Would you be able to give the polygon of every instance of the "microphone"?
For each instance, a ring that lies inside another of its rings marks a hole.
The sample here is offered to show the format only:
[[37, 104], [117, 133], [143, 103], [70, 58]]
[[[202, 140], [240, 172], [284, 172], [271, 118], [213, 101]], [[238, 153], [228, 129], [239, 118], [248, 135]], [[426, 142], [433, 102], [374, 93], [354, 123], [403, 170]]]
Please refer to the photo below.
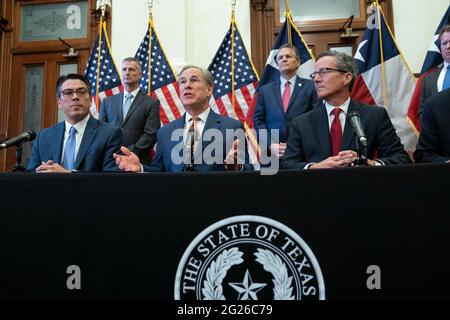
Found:
[[194, 127], [190, 126], [187, 133], [185, 148], [185, 162], [186, 164], [184, 168], [184, 171], [194, 171], [193, 161], [194, 157], [194, 145], [195, 139], [194, 134], [195, 136]]
[[367, 143], [367, 139], [365, 135], [363, 125], [362, 125], [360, 116], [358, 112], [355, 111], [350, 113], [347, 117], [348, 121], [349, 120], [356, 135], [357, 140], [361, 149], [366, 149], [368, 145]]
[[36, 134], [33, 130], [29, 130], [25, 132], [0, 144], [0, 150], [5, 149], [9, 147], [14, 145], [18, 145], [24, 142], [32, 141], [36, 138]]

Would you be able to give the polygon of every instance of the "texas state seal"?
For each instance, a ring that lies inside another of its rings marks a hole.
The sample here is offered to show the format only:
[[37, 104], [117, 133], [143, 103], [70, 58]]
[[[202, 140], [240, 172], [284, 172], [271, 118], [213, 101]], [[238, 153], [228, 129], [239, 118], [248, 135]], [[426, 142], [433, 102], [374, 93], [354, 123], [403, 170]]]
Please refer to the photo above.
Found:
[[299, 235], [287, 226], [275, 220], [260, 216], [252, 215], [240, 215], [221, 220], [203, 230], [190, 244], [181, 258], [175, 277], [174, 296], [176, 300], [325, 300], [325, 285], [319, 264], [311, 249]]

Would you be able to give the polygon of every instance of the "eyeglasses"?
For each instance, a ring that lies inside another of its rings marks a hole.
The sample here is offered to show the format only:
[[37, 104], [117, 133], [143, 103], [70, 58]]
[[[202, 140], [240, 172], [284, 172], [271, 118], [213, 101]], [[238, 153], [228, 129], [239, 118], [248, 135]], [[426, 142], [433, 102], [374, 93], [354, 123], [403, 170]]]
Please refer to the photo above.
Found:
[[342, 72], [345, 73], [350, 72], [344, 70], [327, 67], [325, 67], [320, 69], [319, 70], [319, 71], [311, 73], [310, 76], [310, 78], [314, 80], [317, 75], [321, 75], [319, 76], [322, 77], [332, 71]]
[[67, 89], [62, 91], [61, 92], [62, 97], [67, 98], [72, 98], [74, 93], [76, 93], [78, 97], [82, 98], [86, 98], [89, 94], [89, 91], [85, 88], [80, 88], [75, 90], [71, 89]]

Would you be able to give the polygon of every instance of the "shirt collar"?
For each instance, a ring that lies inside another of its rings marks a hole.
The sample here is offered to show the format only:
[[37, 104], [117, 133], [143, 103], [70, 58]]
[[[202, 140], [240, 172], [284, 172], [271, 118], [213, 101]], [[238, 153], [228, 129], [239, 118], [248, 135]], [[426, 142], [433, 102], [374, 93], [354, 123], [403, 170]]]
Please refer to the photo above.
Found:
[[65, 133], [68, 134], [70, 129], [70, 127], [74, 126], [78, 133], [81, 135], [83, 134], [87, 125], [87, 123], [90, 117], [90, 114], [88, 114], [84, 119], [75, 124], [72, 124], [65, 120]]
[[348, 110], [350, 102], [350, 96], [342, 105], [338, 106], [333, 106], [329, 104], [325, 101], [325, 106], [327, 111], [327, 115], [331, 115], [330, 114], [334, 108], [338, 107], [343, 111], [345, 115], [348, 113]]
[[[207, 108], [206, 110], [197, 116], [198, 117], [202, 120], [203, 123], [206, 123], [206, 121], [210, 112], [210, 108]], [[191, 120], [193, 116], [186, 112], [185, 121], [186, 125]]]
[[124, 97], [128, 94], [131, 93], [133, 96], [133, 98], [136, 97], [137, 94], [140, 89], [138, 86], [138, 88], [131, 92], [129, 92], [124, 89], [124, 93], [123, 91]]
[[295, 75], [289, 79], [288, 80], [283, 77], [280, 76], [280, 78], [281, 86], [284, 87], [286, 82], [289, 81], [291, 85], [294, 85], [296, 80], [297, 75]]

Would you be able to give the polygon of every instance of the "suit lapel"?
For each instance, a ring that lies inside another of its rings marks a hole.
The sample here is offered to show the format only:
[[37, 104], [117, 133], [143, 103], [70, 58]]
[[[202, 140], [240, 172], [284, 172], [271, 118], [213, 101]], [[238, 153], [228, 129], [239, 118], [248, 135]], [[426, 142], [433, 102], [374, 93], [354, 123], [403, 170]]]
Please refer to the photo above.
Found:
[[57, 124], [54, 129], [54, 134], [53, 132], [52, 136], [55, 137], [55, 141], [57, 141], [60, 143], [52, 143], [50, 147], [50, 155], [52, 156], [49, 158], [54, 160], [54, 161], [62, 164], [62, 152], [64, 140], [65, 128], [65, 123], [64, 121]]
[[[202, 151], [204, 150], [207, 145], [214, 141], [205, 141], [203, 138], [204, 134], [208, 129], [212, 129], [213, 128], [218, 130], [221, 131], [221, 121], [215, 112], [214, 113], [212, 109], [210, 111], [203, 130], [201, 139], [202, 145]], [[196, 153], [195, 157], [197, 157], [199, 152], [199, 149]]]
[[328, 117], [326, 109], [324, 105], [321, 106], [323, 107], [313, 110], [315, 119], [311, 122], [317, 124], [316, 129], [315, 127], [317, 137], [322, 150], [323, 154], [327, 156], [327, 157], [331, 155], [330, 135], [329, 130]]
[[[170, 158], [170, 152], [172, 152], [173, 148], [179, 143], [183, 143], [183, 136], [182, 134], [178, 141], [172, 141], [171, 136], [174, 131], [179, 129], [184, 130], [185, 124], [185, 120], [186, 114], [183, 115], [183, 116], [173, 121], [169, 124], [171, 126], [170, 135], [167, 139], [167, 145], [170, 147], [165, 151], [169, 152], [169, 154], [164, 153], [164, 157], [165, 157], [169, 156], [169, 158], [168, 159], [164, 161], [164, 165], [167, 171], [179, 172], [183, 171], [184, 164], [183, 163], [177, 164], [172, 163], [172, 162]], [[183, 160], [184, 158], [184, 145], [179, 154]], [[170, 171], [168, 165], [171, 164], [172, 168]]]
[[[341, 150], [346, 150], [355, 149], [351, 147], [354, 145], [354, 144], [356, 137], [354, 132], [348, 119], [346, 119], [343, 134], [343, 138], [342, 143]], [[364, 114], [361, 114], [361, 110], [360, 109], [359, 104], [351, 100], [349, 106], [347, 113], [347, 115], [354, 111], [358, 112], [360, 115], [362, 120]]]
[[275, 94], [275, 96], [278, 106], [284, 114], [284, 110], [282, 100], [280, 88], [281, 84], [279, 77], [276, 80], [272, 82], [272, 92], [276, 93]]
[[80, 146], [76, 157], [76, 161], [74, 167], [76, 170], [84, 158], [89, 148], [92, 143], [97, 132], [98, 124], [98, 120], [97, 120], [92, 117], [90, 117], [86, 126]]
[[302, 84], [302, 83], [301, 79], [297, 76], [294, 86], [291, 98], [290, 99], [286, 113], [290, 111], [289, 110], [294, 103], [294, 102], [297, 98], [298, 97], [301, 90]]
[[112, 105], [113, 111], [117, 120], [117, 126], [122, 126], [123, 124], [123, 100], [124, 96], [123, 92], [120, 93], [114, 96], [116, 98], [115, 99]]
[[140, 104], [143, 99], [144, 99], [145, 95], [142, 94], [139, 90], [136, 96], [133, 101], [132, 105], [131, 105], [126, 117], [123, 122], [123, 125], [125, 125], [130, 117], [131, 117], [131, 115], [136, 109]]

